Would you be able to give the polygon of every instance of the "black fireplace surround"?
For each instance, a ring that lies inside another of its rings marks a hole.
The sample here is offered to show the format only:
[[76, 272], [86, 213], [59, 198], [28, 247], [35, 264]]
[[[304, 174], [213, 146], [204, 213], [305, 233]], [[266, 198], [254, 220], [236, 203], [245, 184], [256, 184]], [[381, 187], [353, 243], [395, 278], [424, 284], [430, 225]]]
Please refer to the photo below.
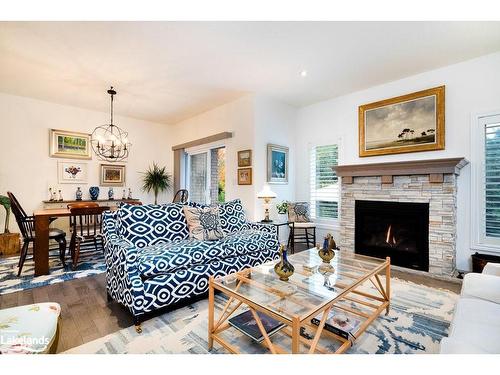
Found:
[[355, 200], [355, 253], [381, 258], [391, 257], [391, 264], [417, 270], [428, 271], [429, 267], [429, 203], [396, 202]]

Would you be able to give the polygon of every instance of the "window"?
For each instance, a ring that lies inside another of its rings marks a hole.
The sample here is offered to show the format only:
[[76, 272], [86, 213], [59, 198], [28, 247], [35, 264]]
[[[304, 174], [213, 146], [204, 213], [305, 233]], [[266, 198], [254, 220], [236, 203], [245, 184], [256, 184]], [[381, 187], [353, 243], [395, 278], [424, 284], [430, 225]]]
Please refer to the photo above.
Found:
[[318, 221], [330, 221], [338, 219], [339, 185], [338, 177], [332, 168], [338, 164], [338, 145], [326, 145], [324, 146], [315, 146], [311, 148], [310, 167], [310, 194], [311, 214], [312, 218]]
[[478, 116], [473, 133], [473, 145], [474, 151], [472, 156], [473, 178], [473, 192], [477, 198], [472, 202], [474, 213], [472, 225], [473, 231], [473, 247], [488, 251], [500, 252], [500, 114], [493, 115]]
[[186, 150], [185, 163], [186, 169], [184, 185], [189, 192], [190, 200], [194, 202], [206, 204], [225, 201], [225, 147], [221, 146], [216, 147], [197, 148]]

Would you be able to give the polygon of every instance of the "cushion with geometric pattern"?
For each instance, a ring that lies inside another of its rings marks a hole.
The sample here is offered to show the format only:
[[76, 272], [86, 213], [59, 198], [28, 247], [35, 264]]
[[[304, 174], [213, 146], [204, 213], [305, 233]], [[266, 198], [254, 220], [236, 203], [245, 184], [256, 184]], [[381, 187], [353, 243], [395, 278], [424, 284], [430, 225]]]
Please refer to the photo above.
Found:
[[172, 203], [161, 205], [133, 205], [125, 204], [120, 207], [119, 212], [119, 219], [118, 223], [119, 233], [122, 239], [139, 248], [151, 245], [183, 240], [189, 237], [189, 233], [187, 224], [183, 209], [184, 204], [176, 203]]
[[223, 203], [218, 204], [219, 211], [219, 215], [221, 223], [222, 229], [225, 235], [237, 232], [243, 229], [246, 223], [246, 217], [240, 199], [236, 199], [231, 201]]

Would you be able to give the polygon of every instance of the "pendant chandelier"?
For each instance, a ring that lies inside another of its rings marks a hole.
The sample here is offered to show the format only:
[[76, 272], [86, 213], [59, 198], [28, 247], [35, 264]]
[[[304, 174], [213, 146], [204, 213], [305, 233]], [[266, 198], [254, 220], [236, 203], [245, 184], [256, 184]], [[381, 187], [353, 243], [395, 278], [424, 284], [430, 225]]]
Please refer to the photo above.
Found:
[[111, 96], [110, 103], [111, 103], [110, 110], [110, 123], [95, 128], [91, 136], [91, 142], [93, 150], [100, 160], [111, 162], [116, 162], [125, 160], [128, 157], [131, 144], [128, 139], [128, 133], [119, 127], [113, 124], [113, 103], [114, 97], [117, 93], [112, 87], [106, 92]]

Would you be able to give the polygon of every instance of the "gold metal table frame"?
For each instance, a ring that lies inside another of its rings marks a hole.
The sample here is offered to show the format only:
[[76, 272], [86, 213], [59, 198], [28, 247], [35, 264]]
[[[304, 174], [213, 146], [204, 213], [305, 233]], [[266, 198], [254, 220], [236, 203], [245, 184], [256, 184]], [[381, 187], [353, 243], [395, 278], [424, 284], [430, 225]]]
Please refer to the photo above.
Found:
[[[224, 340], [220, 333], [233, 327], [227, 321], [242, 305], [250, 310], [264, 339], [262, 343], [272, 354], [303, 353], [333, 353], [318, 343], [322, 335], [331, 339], [340, 341], [340, 345], [334, 353], [339, 354], [348, 350], [368, 327], [385, 309], [387, 315], [390, 307], [390, 287], [391, 269], [389, 256], [384, 260], [338, 251], [331, 265], [337, 275], [333, 286], [338, 292], [332, 294], [316, 305], [284, 293], [251, 277], [253, 272], [262, 270], [266, 265], [251, 268], [220, 278], [209, 277], [208, 348], [212, 349], [215, 341], [231, 353], [240, 353], [239, 349]], [[339, 336], [325, 329], [325, 323], [330, 312], [333, 307], [358, 316], [363, 321], [350, 339]], [[270, 295], [275, 294], [277, 298], [293, 300], [294, 304], [303, 305], [307, 312], [302, 314], [278, 311], [270, 305], [254, 300], [249, 294], [241, 291], [245, 288], [249, 290], [258, 289]], [[279, 331], [291, 337], [291, 351], [273, 342], [266, 332], [257, 312], [263, 313], [285, 324], [286, 326]], [[305, 278], [313, 276], [314, 272], [303, 268], [300, 263], [300, 256], [321, 262], [316, 249], [311, 249], [304, 252], [290, 256], [290, 261], [295, 267], [295, 274]], [[229, 297], [219, 317], [215, 320], [215, 294], [216, 290]], [[308, 328], [314, 333], [311, 339], [301, 335], [301, 328]], [[301, 286], [292, 278], [287, 282], [281, 281], [274, 275], [277, 283]], [[311, 323], [311, 319], [322, 314], [318, 327]], [[372, 288], [370, 292], [357, 289], [370, 282]], [[235, 285], [231, 287], [223, 283], [229, 278], [233, 278]], [[345, 306], [346, 303], [361, 307], [369, 312]], [[385, 282], [381, 281], [380, 274], [384, 274]], [[275, 263], [267, 263], [267, 269]], [[339, 280], [339, 276], [348, 281]]]

